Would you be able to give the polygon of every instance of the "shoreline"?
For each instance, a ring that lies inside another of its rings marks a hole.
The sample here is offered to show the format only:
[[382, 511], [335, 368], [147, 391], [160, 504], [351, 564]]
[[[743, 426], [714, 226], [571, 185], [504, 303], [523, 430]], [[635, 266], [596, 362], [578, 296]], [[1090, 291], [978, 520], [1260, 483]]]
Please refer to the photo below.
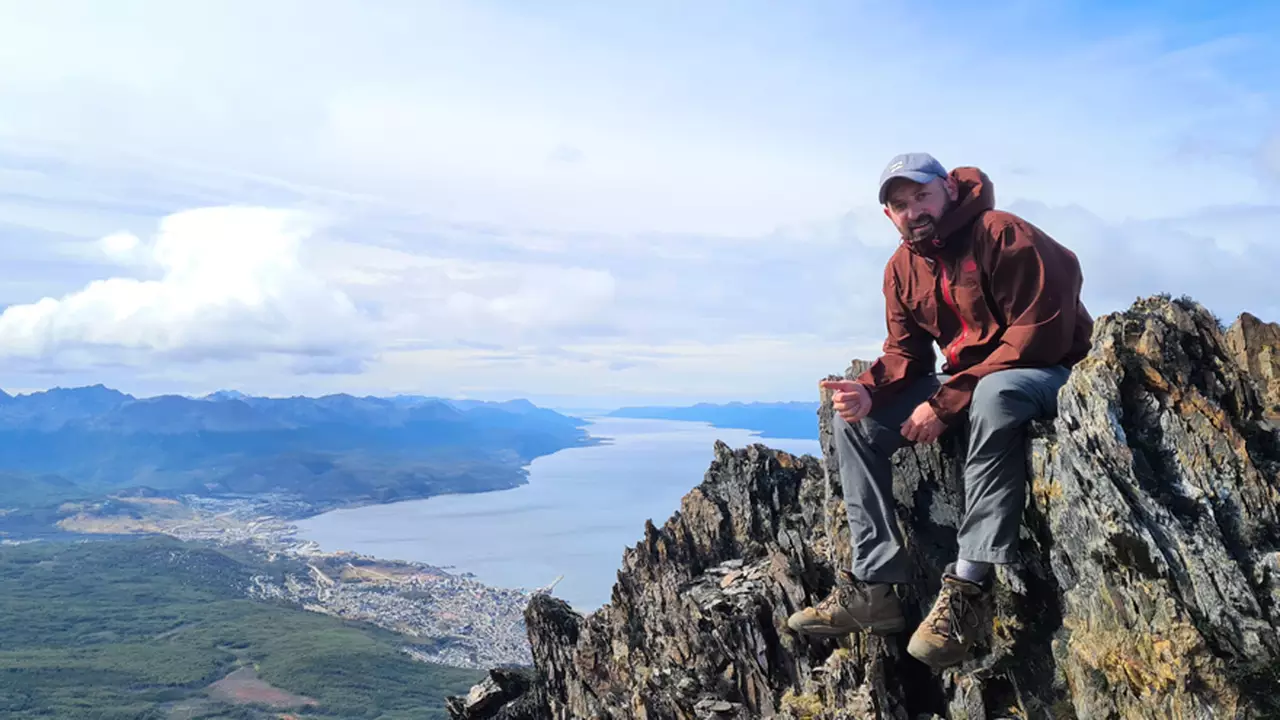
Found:
[[705, 422], [644, 418], [592, 418], [591, 433], [612, 438], [603, 446], [584, 453], [561, 452], [532, 463], [529, 481], [512, 493], [489, 496], [455, 494], [404, 506], [394, 503], [376, 507], [334, 511], [299, 523], [304, 537], [318, 541], [324, 549], [349, 548], [376, 556], [454, 566], [472, 571], [481, 581], [499, 587], [531, 589], [544, 586], [561, 574], [567, 577], [555, 594], [585, 616], [610, 602], [614, 574], [626, 551], [642, 538], [646, 517], [658, 521], [679, 510], [682, 497], [695, 486], [713, 460], [717, 440], [744, 447], [758, 445], [816, 455], [821, 452], [817, 442], [798, 439], [763, 441], [752, 430], [715, 428]]
[[[306, 570], [283, 583], [256, 588], [257, 597], [282, 599], [312, 611], [368, 622], [401, 635], [418, 659], [474, 669], [504, 665], [528, 665], [532, 660], [523, 618], [524, 607], [535, 594], [553, 591], [560, 579], [544, 578], [548, 585], [490, 585], [468, 570], [406, 558], [389, 558], [343, 549], [326, 550], [318, 541], [300, 538], [298, 523], [333, 512], [449, 496], [472, 496], [529, 486], [534, 462], [566, 450], [618, 444], [617, 433], [591, 434], [586, 428], [613, 421], [689, 425], [746, 434], [737, 444], [770, 443], [753, 429], [716, 427], [713, 423], [652, 418], [586, 418], [581, 441], [528, 460], [514, 470], [505, 486], [402, 497], [388, 502], [369, 497], [315, 504], [290, 493], [219, 495], [182, 494], [176, 497], [140, 496], [111, 496], [99, 502], [68, 505], [76, 513], [56, 523], [68, 541], [164, 534], [182, 541], [248, 549], [268, 556], [291, 559]], [[428, 643], [425, 654], [414, 643]], [[579, 609], [585, 615], [599, 608]]]
[[[129, 505], [133, 511], [128, 515], [91, 516], [80, 514], [59, 523], [65, 536], [51, 541], [84, 542], [136, 539], [148, 536], [168, 536], [180, 541], [251, 552], [271, 563], [284, 560], [284, 579], [257, 578], [247, 596], [254, 599], [284, 601], [306, 610], [374, 625], [404, 638], [404, 651], [416, 660], [469, 669], [531, 665], [532, 656], [523, 619], [524, 608], [537, 590], [496, 587], [477, 580], [473, 574], [416, 561], [392, 560], [346, 550], [326, 551], [316, 542], [299, 538], [294, 520], [274, 511], [291, 506], [297, 500], [279, 496], [225, 497], [185, 495], [180, 498], [114, 498], [114, 506]], [[292, 562], [297, 572], [286, 570]]]
[[110, 495], [94, 501], [65, 504], [58, 509], [71, 513], [49, 526], [48, 532], [9, 542], [82, 542], [164, 535], [185, 542], [243, 549], [264, 555], [268, 560], [287, 558], [307, 569], [302, 575], [287, 576], [281, 585], [262, 580], [250, 593], [251, 598], [284, 600], [307, 610], [372, 624], [406, 638], [405, 652], [417, 660], [471, 669], [533, 664], [523, 619], [524, 609], [532, 595], [553, 589], [558, 580], [540, 588], [513, 588], [485, 584], [469, 571], [407, 559], [390, 559], [343, 549], [325, 550], [317, 541], [300, 539], [297, 522], [332, 512], [454, 495], [474, 495], [515, 489], [530, 483], [530, 467], [536, 460], [570, 449], [610, 445], [614, 438], [587, 433], [588, 419], [581, 428], [585, 432], [578, 442], [531, 458], [514, 470], [509, 483], [479, 489], [407, 496], [387, 502], [371, 498], [315, 503], [290, 493], [207, 495], [184, 493], [172, 497], [152, 495]]

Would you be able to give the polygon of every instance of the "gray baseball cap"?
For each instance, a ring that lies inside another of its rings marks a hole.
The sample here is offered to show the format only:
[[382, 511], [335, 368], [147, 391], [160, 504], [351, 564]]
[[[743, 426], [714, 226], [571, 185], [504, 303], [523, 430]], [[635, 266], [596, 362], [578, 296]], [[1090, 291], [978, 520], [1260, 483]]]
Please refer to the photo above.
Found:
[[938, 160], [928, 153], [907, 153], [895, 156], [881, 173], [879, 195], [879, 202], [883, 205], [886, 201], [886, 193], [890, 181], [899, 178], [905, 178], [921, 184], [927, 183], [935, 178], [948, 178], [948, 172]]

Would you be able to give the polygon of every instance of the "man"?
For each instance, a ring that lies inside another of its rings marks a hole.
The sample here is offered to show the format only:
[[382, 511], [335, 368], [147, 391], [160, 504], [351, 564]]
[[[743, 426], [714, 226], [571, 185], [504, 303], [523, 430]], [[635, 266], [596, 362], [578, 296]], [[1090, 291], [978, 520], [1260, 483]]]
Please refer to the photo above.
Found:
[[[910, 560], [896, 522], [889, 457], [905, 443], [931, 443], [966, 413], [971, 423], [964, 469], [965, 513], [958, 532], [959, 558], [947, 567], [935, 605], [910, 639], [908, 652], [931, 667], [948, 667], [966, 659], [978, 627], [978, 605], [990, 596], [992, 565], [1015, 561], [1026, 482], [1025, 427], [1030, 420], [1056, 415], [1057, 391], [1089, 349], [1093, 322], [1080, 299], [1082, 279], [1077, 257], [1028, 221], [995, 209], [992, 181], [978, 168], [964, 167], [949, 172], [928, 153], [896, 156], [881, 174], [879, 201], [903, 239], [885, 267], [883, 288], [888, 332], [881, 357], [855, 381], [829, 381], [821, 384], [833, 391], [834, 435], [853, 548], [852, 572], [842, 571], [839, 586], [820, 604], [793, 614], [788, 623], [795, 631], [815, 635], [843, 635], [859, 629], [883, 635], [905, 630], [905, 618], [893, 584], [913, 582]], [[942, 374], [935, 374], [935, 341], [943, 354]]]

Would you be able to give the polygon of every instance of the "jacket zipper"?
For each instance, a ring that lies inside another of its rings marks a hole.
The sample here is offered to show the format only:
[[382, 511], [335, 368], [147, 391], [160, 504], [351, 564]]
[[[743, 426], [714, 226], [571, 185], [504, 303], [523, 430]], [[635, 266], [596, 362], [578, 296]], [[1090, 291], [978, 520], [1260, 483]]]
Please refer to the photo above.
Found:
[[951, 366], [957, 365], [955, 346], [965, 339], [968, 331], [967, 323], [954, 300], [946, 267], [944, 263], [940, 262], [938, 264], [941, 270], [941, 277], [943, 285], [942, 290], [943, 298], [948, 307], [955, 313], [961, 324], [961, 331], [959, 337], [952, 341], [943, 351]]

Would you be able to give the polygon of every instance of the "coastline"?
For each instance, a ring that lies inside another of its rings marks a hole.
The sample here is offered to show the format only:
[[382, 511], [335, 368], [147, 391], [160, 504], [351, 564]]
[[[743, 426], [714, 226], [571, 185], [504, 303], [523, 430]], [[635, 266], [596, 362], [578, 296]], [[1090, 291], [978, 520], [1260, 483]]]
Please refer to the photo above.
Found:
[[389, 560], [345, 550], [325, 551], [316, 542], [298, 539], [298, 529], [291, 519], [272, 513], [275, 503], [289, 507], [289, 498], [271, 497], [228, 498], [187, 495], [180, 500], [138, 498], [139, 517], [81, 518], [65, 525], [68, 536], [81, 535], [85, 540], [132, 539], [149, 535], [164, 535], [186, 542], [249, 551], [282, 569], [280, 582], [266, 577], [257, 578], [247, 596], [257, 599], [282, 600], [311, 611], [374, 625], [404, 637], [405, 651], [417, 660], [471, 669], [483, 669], [494, 666], [528, 666], [532, 661], [523, 619], [524, 609], [534, 592], [486, 585], [469, 574], [416, 561]]
[[536, 588], [564, 574], [555, 595], [587, 615], [609, 602], [616, 570], [626, 550], [642, 539], [646, 520], [661, 522], [679, 509], [683, 497], [696, 485], [714, 459], [714, 444], [720, 440], [738, 446], [757, 444], [782, 447], [799, 455], [819, 453], [818, 442], [793, 439], [778, 442], [762, 439], [748, 429], [718, 429], [704, 422], [602, 417], [591, 428], [591, 433], [612, 438], [603, 446], [545, 456], [531, 465], [530, 482], [508, 492], [487, 495], [455, 494], [407, 504], [398, 503], [336, 511], [298, 523], [303, 537], [316, 540], [326, 549], [346, 548], [380, 557], [420, 561], [466, 569], [486, 583], [501, 587]]
[[280, 584], [262, 578], [249, 593], [253, 598], [283, 600], [308, 610], [372, 624], [405, 637], [405, 652], [417, 660], [473, 669], [501, 666], [526, 666], [533, 663], [522, 616], [530, 597], [546, 588], [508, 588], [486, 585], [469, 572], [413, 560], [387, 559], [343, 549], [325, 550], [317, 542], [299, 539], [296, 522], [333, 511], [427, 499], [448, 495], [472, 495], [510, 490], [528, 484], [532, 462], [564, 450], [612, 444], [612, 438], [592, 435], [586, 429], [590, 421], [581, 419], [579, 441], [527, 459], [500, 482], [447, 492], [409, 494], [384, 502], [370, 496], [314, 503], [291, 493], [139, 495], [117, 494], [40, 511], [38, 516], [51, 522], [45, 525], [33, 521], [27, 531], [4, 537], [4, 543], [110, 541], [162, 535], [186, 542], [247, 550], [273, 561], [298, 564], [305, 572], [287, 573]]

